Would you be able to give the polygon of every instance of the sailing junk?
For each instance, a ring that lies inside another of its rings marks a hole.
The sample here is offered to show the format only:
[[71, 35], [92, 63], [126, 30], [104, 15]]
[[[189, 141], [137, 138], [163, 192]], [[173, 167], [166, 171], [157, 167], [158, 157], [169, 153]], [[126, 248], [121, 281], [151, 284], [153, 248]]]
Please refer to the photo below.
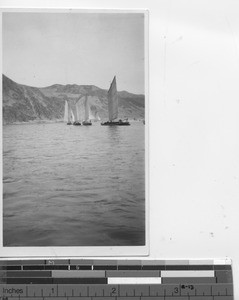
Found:
[[86, 95], [85, 98], [84, 106], [85, 110], [85, 118], [83, 122], [82, 123], [83, 125], [88, 126], [88, 125], [92, 125], [90, 117], [90, 108], [88, 99], [88, 95]]
[[65, 100], [65, 108], [64, 121], [67, 122], [67, 125], [72, 125], [73, 118], [69, 102], [67, 101], [69, 100]]
[[118, 117], [118, 100], [116, 82], [116, 78], [115, 76], [111, 84], [110, 88], [108, 92], [108, 105], [109, 121], [101, 123], [101, 125], [110, 126], [127, 126], [131, 124], [126, 120], [122, 121], [120, 118], [118, 121], [113, 121], [116, 120]]
[[81, 95], [77, 100], [71, 99], [73, 100], [66, 100], [65, 103], [65, 111], [64, 120], [67, 124], [68, 125], [92, 125], [92, 121], [99, 121], [100, 119], [97, 107], [94, 105], [90, 105], [90, 97], [87, 96], [89, 95]]
[[83, 96], [81, 97], [80, 98], [76, 104], [76, 108], [78, 119], [82, 121], [82, 125], [92, 125], [92, 121], [98, 121], [100, 120], [97, 109], [94, 105], [90, 105], [90, 97], [89, 99], [88, 95], [85, 95], [83, 100]]
[[78, 118], [76, 109], [76, 105], [75, 101], [73, 104], [72, 100], [70, 103], [67, 99], [65, 102], [65, 116], [64, 118], [67, 123], [67, 125], [81, 125]]

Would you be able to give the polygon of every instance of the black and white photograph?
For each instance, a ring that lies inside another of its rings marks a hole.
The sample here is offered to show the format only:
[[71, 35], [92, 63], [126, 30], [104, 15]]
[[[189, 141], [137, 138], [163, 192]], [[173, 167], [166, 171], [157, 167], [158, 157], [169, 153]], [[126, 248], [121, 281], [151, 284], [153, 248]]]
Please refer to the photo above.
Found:
[[2, 159], [3, 163], [2, 180], [3, 247], [145, 247], [147, 239], [147, 72], [147, 15], [145, 11], [57, 10], [2, 11]]

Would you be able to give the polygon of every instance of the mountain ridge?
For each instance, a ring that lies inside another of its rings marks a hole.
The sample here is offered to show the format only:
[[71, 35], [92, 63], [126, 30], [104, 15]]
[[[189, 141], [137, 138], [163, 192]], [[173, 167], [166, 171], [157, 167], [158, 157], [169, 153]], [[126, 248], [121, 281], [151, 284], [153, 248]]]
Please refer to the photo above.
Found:
[[[108, 109], [107, 90], [98, 87], [94, 85], [86, 85], [68, 84], [66, 85], [56, 84], [46, 87], [33, 87], [17, 83], [2, 73], [2, 78], [3, 114], [3, 124], [8, 124], [21, 122], [40, 121], [45, 121], [49, 120], [54, 121], [63, 121], [64, 115], [65, 100], [74, 101], [87, 94], [90, 98], [91, 105], [98, 113], [101, 119], [108, 119]], [[144, 95], [133, 94], [126, 91], [118, 91], [119, 107], [119, 118], [139, 119], [143, 119], [144, 115], [145, 99]]]

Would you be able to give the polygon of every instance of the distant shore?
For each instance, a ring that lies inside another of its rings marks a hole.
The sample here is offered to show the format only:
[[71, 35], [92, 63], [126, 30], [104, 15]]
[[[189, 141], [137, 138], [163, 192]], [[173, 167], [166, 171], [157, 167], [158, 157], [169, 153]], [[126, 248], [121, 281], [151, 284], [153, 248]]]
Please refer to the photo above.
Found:
[[43, 120], [35, 119], [37, 120], [33, 120], [25, 122], [24, 121], [20, 122], [21, 121], [15, 122], [9, 122], [3, 121], [3, 126], [8, 125], [16, 125], [33, 124], [39, 124], [56, 123], [61, 123], [65, 122], [61, 119], [51, 120]]
[[[9, 122], [3, 121], [3, 126], [12, 125], [19, 125], [36, 124], [43, 124], [60, 123], [65, 123], [64, 120], [60, 119], [52, 120], [43, 120], [35, 119], [37, 120], [33, 120], [25, 122], [24, 121], [20, 122], [21, 121], [15, 122]], [[143, 122], [143, 119], [132, 119], [128, 118], [129, 121], [132, 122]], [[96, 123], [101, 123], [101, 121], [97, 121]]]

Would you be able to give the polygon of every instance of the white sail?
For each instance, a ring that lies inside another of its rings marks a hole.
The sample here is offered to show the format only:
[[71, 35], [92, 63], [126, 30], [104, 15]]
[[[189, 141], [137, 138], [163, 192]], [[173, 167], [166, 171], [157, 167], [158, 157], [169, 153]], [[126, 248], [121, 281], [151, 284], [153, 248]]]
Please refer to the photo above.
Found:
[[90, 108], [89, 113], [89, 120], [94, 120], [95, 122], [96, 118], [94, 114]]
[[71, 107], [73, 113], [75, 118], [77, 117], [77, 121], [81, 122], [86, 121], [84, 122], [95, 121], [99, 121], [100, 119], [97, 109], [94, 105], [91, 105], [92, 100], [90, 96], [86, 95], [84, 96], [80, 96], [80, 98], [76, 101], [74, 106], [75, 108]]
[[117, 118], [118, 116], [118, 102], [117, 91], [116, 82], [116, 78], [115, 76], [111, 84], [110, 88], [108, 92], [108, 105], [109, 117], [109, 121], [111, 121]]
[[71, 116], [72, 122], [75, 122], [75, 118], [72, 110], [71, 111]]
[[89, 114], [89, 119], [93, 121], [99, 121], [100, 119], [97, 109], [93, 106], [94, 107], [90, 107]]
[[80, 115], [79, 100], [76, 104], [76, 105], [77, 119], [80, 120], [81, 120]]
[[67, 101], [67, 103], [68, 117], [67, 122], [71, 122], [72, 118], [71, 115], [72, 115], [71, 111], [71, 107], [69, 101]]
[[90, 119], [90, 109], [89, 104], [88, 97], [86, 94], [85, 99], [84, 107], [85, 109], [85, 121], [89, 121]]
[[76, 105], [76, 109], [77, 117], [78, 121], [82, 122], [84, 119], [84, 101], [81, 97], [77, 102]]
[[85, 120], [88, 121], [99, 121], [100, 119], [98, 112], [98, 110], [96, 106], [92, 104], [92, 99], [91, 97], [87, 97], [85, 108]]
[[73, 122], [77, 122], [78, 120], [77, 116], [76, 107], [75, 103], [72, 103], [72, 116]]
[[66, 122], [70, 122], [69, 118], [69, 114], [68, 110], [69, 112], [68, 102], [69, 101], [65, 100], [65, 106], [64, 121]]
[[97, 111], [95, 115], [95, 120], [100, 121], [101, 119]]
[[74, 117], [72, 109], [72, 102], [68, 100], [68, 122], [74, 122]]

